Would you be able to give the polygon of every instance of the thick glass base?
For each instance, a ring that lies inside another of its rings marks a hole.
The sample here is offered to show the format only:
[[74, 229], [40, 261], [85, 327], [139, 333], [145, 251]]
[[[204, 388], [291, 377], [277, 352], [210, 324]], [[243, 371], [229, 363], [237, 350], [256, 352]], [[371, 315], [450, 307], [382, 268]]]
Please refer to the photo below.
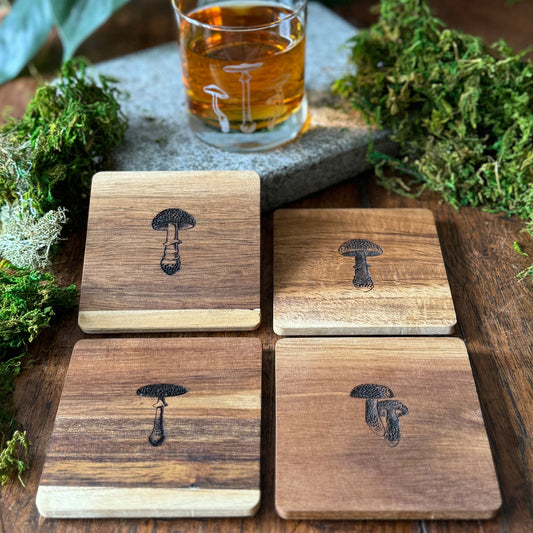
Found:
[[301, 105], [291, 116], [271, 130], [261, 130], [250, 133], [246, 133], [232, 130], [225, 132], [212, 128], [197, 117], [189, 113], [189, 124], [193, 132], [203, 141], [208, 144], [226, 151], [235, 152], [252, 152], [268, 150], [282, 145], [296, 138], [304, 127], [308, 118], [308, 108], [306, 95], [303, 97]]

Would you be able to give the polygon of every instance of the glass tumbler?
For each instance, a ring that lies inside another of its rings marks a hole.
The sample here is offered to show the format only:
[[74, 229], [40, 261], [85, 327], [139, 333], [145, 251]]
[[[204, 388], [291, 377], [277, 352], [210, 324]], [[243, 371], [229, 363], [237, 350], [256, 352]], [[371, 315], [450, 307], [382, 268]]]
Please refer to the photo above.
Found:
[[193, 132], [206, 143], [225, 150], [243, 152], [265, 150], [281, 145], [297, 137], [307, 123], [308, 113], [304, 85], [306, 10], [306, 0], [262, 1], [252, 0], [227, 1], [213, 0], [173, 0], [178, 25], [183, 84], [185, 88], [190, 126]]

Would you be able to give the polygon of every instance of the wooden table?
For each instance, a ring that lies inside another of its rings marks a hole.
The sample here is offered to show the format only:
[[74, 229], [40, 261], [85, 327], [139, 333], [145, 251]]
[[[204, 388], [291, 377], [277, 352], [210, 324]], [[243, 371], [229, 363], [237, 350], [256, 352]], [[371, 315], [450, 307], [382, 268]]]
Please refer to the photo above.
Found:
[[[489, 521], [445, 522], [439, 521], [356, 522], [350, 521], [284, 521], [274, 511], [274, 413], [273, 406], [274, 348], [277, 338], [272, 329], [272, 214], [264, 215], [262, 222], [262, 299], [263, 321], [259, 331], [240, 334], [259, 337], [263, 343], [262, 506], [256, 517], [246, 519], [57, 521], [40, 519], [35, 504], [35, 495], [51, 430], [72, 348], [77, 339], [86, 337], [78, 327], [76, 311], [63, 316], [39, 337], [30, 350], [34, 364], [18, 378], [15, 396], [19, 421], [27, 431], [32, 443], [29, 459], [31, 467], [23, 476], [26, 488], [13, 479], [0, 490], [0, 532], [12, 533], [41, 531], [194, 532], [262, 531], [267, 532], [415, 532], [525, 532], [533, 530], [533, 288], [530, 279], [519, 282], [514, 276], [531, 261], [513, 251], [513, 240], [521, 242], [533, 257], [532, 240], [519, 232], [524, 225], [518, 220], [467, 208], [457, 211], [430, 194], [416, 200], [402, 199], [376, 186], [372, 174], [357, 177], [312, 197], [293, 203], [291, 207], [428, 207], [434, 212], [458, 320], [457, 335], [466, 341], [502, 491], [503, 505], [498, 517]], [[136, 0], [119, 13], [83, 46], [82, 52], [95, 61], [167, 41], [174, 36], [174, 21], [165, 0]], [[478, 0], [466, 3], [458, 0], [436, 2], [439, 12], [448, 23], [485, 36], [490, 40], [503, 37], [516, 46], [530, 45], [533, 32], [533, 2], [525, 0], [512, 9], [504, 0]], [[63, 283], [80, 283], [85, 234], [81, 232], [70, 236], [56, 261], [58, 276]], [[35, 85], [33, 80], [26, 78], [0, 87], [0, 109], [9, 103], [20, 114]], [[371, 21], [367, 11], [369, 2], [361, 0], [337, 9], [351, 21]], [[58, 42], [52, 38], [47, 45], [47, 57], [57, 57]]]

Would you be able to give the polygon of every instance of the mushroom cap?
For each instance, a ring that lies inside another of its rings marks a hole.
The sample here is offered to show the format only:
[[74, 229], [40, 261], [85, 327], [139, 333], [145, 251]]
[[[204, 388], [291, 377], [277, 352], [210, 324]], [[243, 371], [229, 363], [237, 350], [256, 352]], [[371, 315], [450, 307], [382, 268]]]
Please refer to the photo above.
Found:
[[189, 229], [195, 226], [196, 222], [193, 216], [181, 209], [175, 208], [169, 208], [158, 213], [152, 220], [152, 226], [154, 230], [166, 230], [169, 224], [174, 225], [178, 230], [185, 229]]
[[353, 388], [350, 393], [350, 397], [366, 399], [375, 399], [392, 398], [394, 395], [391, 389], [387, 387], [382, 385], [372, 384], [362, 384]]
[[379, 414], [382, 416], [387, 412], [393, 411], [396, 415], [398, 417], [405, 415], [407, 415], [409, 411], [407, 406], [398, 400], [383, 400], [377, 403], [377, 407]]
[[211, 95], [215, 95], [222, 99], [226, 99], [230, 96], [222, 89], [215, 84], [211, 84], [203, 88], [204, 92]]
[[137, 390], [137, 395], [145, 397], [149, 397], [154, 398], [163, 399], [167, 397], [179, 396], [187, 393], [188, 391], [186, 388], [179, 385], [171, 384], [150, 384], [145, 386], [141, 387]]
[[366, 256], [376, 256], [380, 255], [384, 252], [381, 247], [371, 241], [364, 239], [353, 239], [345, 242], [338, 248], [338, 253], [344, 256], [353, 257], [355, 256], [357, 252], [365, 252]]
[[256, 63], [242, 63], [238, 65], [230, 65], [223, 67], [223, 71], [230, 73], [236, 73], [249, 72], [257, 69], [264, 65], [261, 61]]

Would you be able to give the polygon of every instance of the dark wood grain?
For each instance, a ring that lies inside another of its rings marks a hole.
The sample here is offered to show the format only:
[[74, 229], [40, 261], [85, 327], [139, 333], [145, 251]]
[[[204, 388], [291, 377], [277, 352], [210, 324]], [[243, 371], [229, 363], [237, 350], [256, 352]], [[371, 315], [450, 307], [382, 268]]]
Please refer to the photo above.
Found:
[[[48, 448], [37, 497], [38, 507], [48, 517], [173, 516], [210, 516], [215, 510], [222, 516], [248, 516], [257, 505], [259, 498], [261, 346], [257, 339], [233, 338], [82, 339], [74, 348]], [[160, 383], [183, 386], [180, 397], [146, 397]], [[158, 445], [150, 443], [152, 428], [156, 428], [154, 405], [160, 411], [163, 423], [158, 430]], [[140, 497], [144, 502], [142, 511], [128, 502]], [[148, 385], [148, 393], [139, 394], [139, 390]]]
[[[272, 215], [263, 216], [261, 244], [262, 253], [261, 290], [262, 325], [257, 332], [230, 335], [258, 336], [263, 343], [262, 452], [261, 479], [262, 505], [256, 517], [246, 519], [168, 520], [41, 520], [35, 506], [35, 495], [72, 347], [78, 339], [85, 337], [77, 325], [77, 314], [72, 312], [57, 319], [54, 326], [43, 333], [31, 348], [32, 365], [18, 378], [15, 396], [19, 420], [31, 439], [30, 470], [23, 474], [26, 489], [13, 479], [0, 490], [0, 532], [11, 533], [42, 531], [63, 533], [112, 531], [120, 533], [168, 533], [177, 531], [231, 533], [235, 532], [362, 533], [527, 533], [533, 530], [533, 370], [531, 364], [533, 357], [533, 287], [529, 280], [517, 282], [515, 275], [528, 265], [531, 258], [520, 257], [511, 246], [516, 238], [533, 255], [531, 240], [520, 232], [524, 225], [518, 220], [471, 209], [454, 210], [435, 196], [427, 195], [418, 200], [408, 200], [387, 193], [375, 185], [372, 176], [365, 175], [296, 203], [290, 207], [427, 207], [434, 213], [458, 321], [458, 333], [466, 342], [503, 498], [503, 505], [496, 518], [486, 521], [286, 521], [277, 517], [274, 508], [274, 412], [273, 408], [274, 374], [273, 349], [277, 338], [272, 331]], [[174, 23], [167, 0], [133, 0], [85, 44], [82, 51], [92, 60], [98, 61], [174, 39]], [[511, 7], [506, 0], [473, 0], [467, 3], [457, 0], [435, 0], [436, 7], [449, 24], [475, 32], [490, 41], [502, 36], [515, 46], [531, 44], [533, 32], [533, 2], [524, 0]], [[63, 283], [80, 282], [85, 233], [77, 232], [66, 241], [56, 261], [58, 276]], [[35, 86], [35, 80], [27, 78], [0, 87], [0, 108], [10, 105], [16, 115], [20, 115]], [[336, 9], [353, 21], [369, 21], [367, 12], [370, 1], [358, 0]], [[57, 42], [47, 50], [58, 58]]]

